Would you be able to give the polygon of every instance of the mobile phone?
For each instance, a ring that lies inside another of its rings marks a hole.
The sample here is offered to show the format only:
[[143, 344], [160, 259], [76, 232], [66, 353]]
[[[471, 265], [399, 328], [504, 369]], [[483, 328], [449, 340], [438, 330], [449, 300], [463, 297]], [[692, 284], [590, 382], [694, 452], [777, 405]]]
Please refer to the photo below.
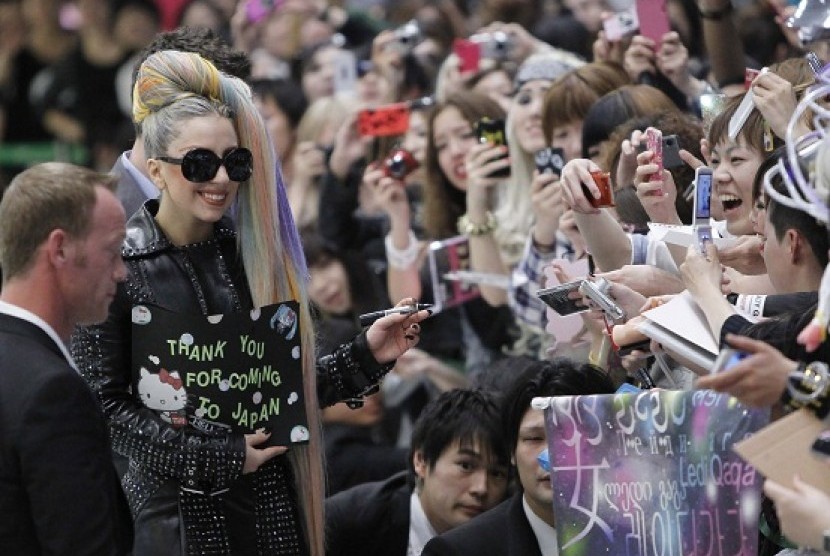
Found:
[[[681, 167], [684, 163], [679, 154], [680, 147], [677, 135], [674, 134], [670, 135], [664, 135], [662, 139], [662, 146], [663, 164], [664, 168], [671, 169]], [[639, 143], [638, 152], [642, 152], [649, 150], [646, 143]]]
[[560, 177], [565, 163], [564, 156], [564, 151], [562, 148], [548, 147], [535, 153], [534, 158], [535, 166], [540, 174], [552, 174]]
[[608, 285], [607, 281], [599, 278], [596, 283], [589, 280], [582, 280], [579, 287], [579, 291], [594, 302], [613, 322], [618, 323], [624, 321], [625, 317], [624, 311], [607, 295]]
[[663, 177], [662, 173], [664, 168], [663, 159], [663, 139], [662, 132], [656, 128], [649, 127], [646, 131], [646, 141], [647, 149], [653, 152], [654, 154], [652, 162], [658, 166], [658, 170], [649, 177], [649, 181], [662, 181]]
[[724, 348], [719, 353], [711, 370], [711, 374], [716, 374], [729, 369], [742, 360], [750, 356], [750, 353], [732, 348]]
[[670, 31], [670, 27], [666, 0], [636, 0], [636, 10], [639, 22], [640, 35], [651, 39], [658, 45], [660, 44], [664, 35]]
[[811, 451], [814, 455], [824, 459], [830, 459], [830, 430], [825, 430], [816, 438], [811, 447]]
[[419, 163], [410, 152], [402, 148], [398, 148], [393, 150], [387, 158], [383, 162], [383, 169], [386, 176], [399, 180], [403, 180], [412, 172], [419, 167]]
[[595, 170], [590, 172], [595, 184], [600, 192], [600, 197], [596, 198], [592, 195], [589, 189], [583, 184], [582, 186], [583, 192], [586, 198], [591, 205], [596, 208], [611, 207], [615, 206], [614, 199], [613, 190], [611, 186], [609, 173]]
[[[492, 119], [485, 117], [476, 122], [475, 127], [475, 132], [481, 143], [491, 143], [495, 145], [507, 146], [507, 141], [505, 127], [505, 121], [501, 119]], [[510, 174], [509, 166], [494, 172], [488, 177], [508, 177]], [[503, 158], [507, 158], [507, 153], [505, 153]]]
[[711, 198], [713, 178], [713, 173], [712, 169], [705, 166], [699, 166], [695, 172], [694, 191], [693, 212], [696, 225], [709, 225], [711, 216]]
[[539, 290], [535, 293], [539, 298], [561, 316], [566, 316], [572, 314], [586, 311], [587, 307], [582, 304], [580, 299], [574, 299], [569, 296], [570, 293], [578, 291], [582, 280], [579, 280]]
[[479, 43], [466, 39], [455, 39], [453, 43], [453, 51], [459, 60], [459, 71], [461, 74], [474, 73], [479, 71], [481, 56], [481, 48]]
[[359, 134], [362, 136], [371, 137], [401, 135], [407, 131], [409, 126], [409, 106], [405, 103], [395, 103], [374, 108], [362, 109], [358, 114], [357, 121]]
[[639, 27], [639, 23], [636, 12], [632, 10], [625, 11], [616, 13], [603, 21], [603, 28], [607, 41], [618, 41], [627, 35], [637, 31]]
[[662, 141], [662, 145], [663, 167], [669, 169], [677, 168], [683, 166], [684, 163], [679, 154], [680, 147], [677, 135], [673, 134], [663, 136]]

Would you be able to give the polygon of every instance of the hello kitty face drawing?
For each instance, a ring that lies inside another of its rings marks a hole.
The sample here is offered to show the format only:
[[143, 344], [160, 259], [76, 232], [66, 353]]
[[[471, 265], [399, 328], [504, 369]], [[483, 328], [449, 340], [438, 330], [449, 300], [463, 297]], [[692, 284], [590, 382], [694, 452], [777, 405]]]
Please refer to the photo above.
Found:
[[158, 374], [151, 373], [143, 366], [140, 370], [140, 378], [138, 384], [138, 391], [140, 400], [145, 406], [158, 412], [161, 418], [168, 423], [178, 426], [183, 425], [184, 413], [187, 403], [187, 394], [177, 371], [170, 372], [162, 368]]

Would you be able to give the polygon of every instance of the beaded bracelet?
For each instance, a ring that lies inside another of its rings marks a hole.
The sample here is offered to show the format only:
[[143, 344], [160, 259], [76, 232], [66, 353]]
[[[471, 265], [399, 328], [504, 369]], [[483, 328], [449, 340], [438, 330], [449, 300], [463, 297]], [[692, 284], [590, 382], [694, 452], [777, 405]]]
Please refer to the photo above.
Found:
[[397, 249], [393, 244], [391, 233], [386, 235], [384, 242], [388, 262], [391, 267], [402, 270], [407, 269], [413, 265], [417, 259], [419, 252], [419, 243], [411, 228], [409, 231], [409, 239], [407, 247], [403, 249]]
[[458, 230], [461, 235], [470, 236], [479, 236], [492, 233], [497, 227], [497, 221], [492, 212], [488, 211], [486, 213], [487, 221], [483, 224], [476, 224], [471, 221], [466, 213], [459, 218], [457, 224]]

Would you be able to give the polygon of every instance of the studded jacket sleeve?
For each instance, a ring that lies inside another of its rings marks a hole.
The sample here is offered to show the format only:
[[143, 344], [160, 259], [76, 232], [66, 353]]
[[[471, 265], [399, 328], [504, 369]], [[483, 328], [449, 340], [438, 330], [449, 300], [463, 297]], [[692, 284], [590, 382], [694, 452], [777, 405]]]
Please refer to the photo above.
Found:
[[240, 434], [206, 435], [188, 426], [177, 428], [161, 419], [156, 413], [139, 402], [132, 390], [130, 326], [131, 305], [123, 287], [119, 285], [119, 291], [111, 307], [107, 321], [100, 325], [77, 329], [72, 339], [72, 352], [81, 373], [99, 397], [109, 425], [114, 450], [137, 464], [143, 474], [179, 479], [185, 488], [206, 492], [214, 492], [225, 488], [241, 474], [245, 456], [244, 437]]
[[377, 390], [379, 381], [390, 371], [395, 363], [380, 364], [373, 357], [367, 343], [365, 330], [351, 342], [340, 346], [334, 353], [320, 358], [317, 363], [317, 386], [319, 404], [321, 408], [329, 406], [341, 401], [349, 401], [360, 404], [359, 399]]

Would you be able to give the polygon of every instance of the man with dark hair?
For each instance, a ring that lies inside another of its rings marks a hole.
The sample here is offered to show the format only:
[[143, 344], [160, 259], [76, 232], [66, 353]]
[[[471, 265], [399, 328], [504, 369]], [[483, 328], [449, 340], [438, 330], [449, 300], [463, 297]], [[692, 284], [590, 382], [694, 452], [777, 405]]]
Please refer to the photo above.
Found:
[[326, 501], [326, 533], [328, 554], [341, 556], [354, 555], [417, 556], [430, 538], [463, 524], [502, 501], [506, 491], [508, 475], [508, 455], [501, 429], [498, 407], [490, 393], [458, 389], [446, 392], [426, 406], [416, 422], [411, 443], [408, 473], [402, 472], [383, 482], [366, 483], [337, 494]]
[[127, 277], [119, 252], [125, 233], [125, 213], [112, 192], [115, 181], [109, 176], [65, 163], [46, 163], [31, 168], [16, 176], [0, 203], [0, 261], [4, 270], [0, 307], [0, 548], [1, 552], [18, 556], [47, 554], [88, 555], [129, 554], [132, 544], [132, 520], [112, 465], [108, 432], [98, 401], [80, 376], [66, 346], [75, 324], [92, 324], [105, 320], [118, 283]]
[[[212, 62], [220, 71], [244, 80], [250, 76], [250, 61], [245, 53], [231, 48], [224, 40], [217, 36], [210, 29], [185, 27], [159, 34], [152, 43], [141, 52], [133, 73], [133, 85], [135, 85], [139, 66], [152, 54], [164, 50], [175, 50], [185, 52], [193, 52]], [[123, 153], [110, 172], [119, 178], [116, 194], [124, 207], [128, 217], [138, 210], [147, 199], [158, 198], [159, 191], [148, 177], [141, 125], [135, 124], [136, 137], [132, 149]]]
[[516, 468], [521, 488], [514, 496], [477, 518], [468, 523], [432, 539], [424, 548], [423, 555], [518, 556], [555, 556], [558, 552], [553, 511], [553, 494], [549, 473], [541, 468], [537, 458], [547, 447], [544, 411], [531, 408], [531, 400], [538, 396], [584, 395], [613, 393], [614, 387], [607, 375], [598, 368], [588, 364], [578, 365], [564, 358], [553, 361], [538, 361], [519, 375], [503, 399], [501, 411], [505, 437], [510, 447], [512, 463]]

